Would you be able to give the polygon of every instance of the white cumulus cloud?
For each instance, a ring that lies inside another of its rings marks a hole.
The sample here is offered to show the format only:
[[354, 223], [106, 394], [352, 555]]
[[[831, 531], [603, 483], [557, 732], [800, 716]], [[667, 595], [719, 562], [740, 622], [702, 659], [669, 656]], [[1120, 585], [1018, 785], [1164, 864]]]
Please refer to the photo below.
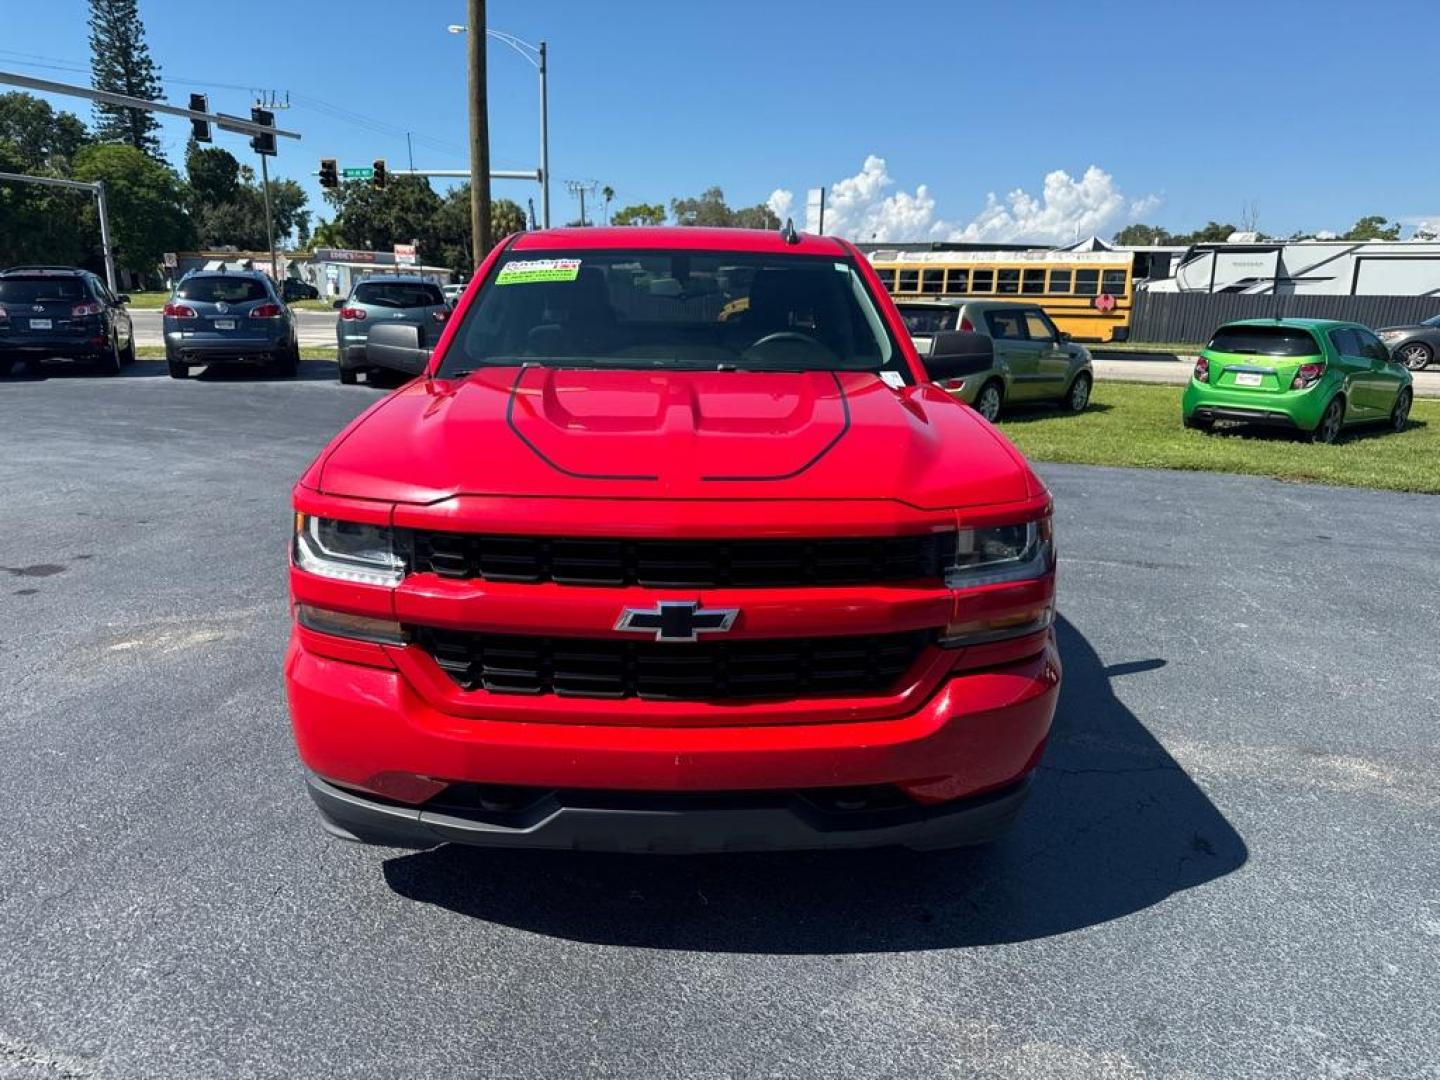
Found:
[[793, 192], [782, 188], [776, 188], [766, 200], [766, 204], [782, 224], [790, 217], [793, 204]]
[[[834, 183], [827, 193], [825, 231], [864, 241], [938, 240], [1063, 243], [1094, 234], [1105, 235], [1156, 210], [1161, 200], [1156, 194], [1128, 199], [1108, 172], [1092, 164], [1078, 178], [1059, 168], [1046, 175], [1038, 196], [1017, 187], [1002, 198], [990, 192], [982, 209], [967, 222], [951, 221], [937, 215], [936, 201], [925, 184], [918, 185], [913, 192], [896, 188], [883, 157], [868, 155], [858, 173]], [[807, 231], [816, 231], [819, 223], [812, 211], [806, 218]], [[784, 194], [787, 210], [792, 202], [789, 191], [777, 191], [771, 198]]]

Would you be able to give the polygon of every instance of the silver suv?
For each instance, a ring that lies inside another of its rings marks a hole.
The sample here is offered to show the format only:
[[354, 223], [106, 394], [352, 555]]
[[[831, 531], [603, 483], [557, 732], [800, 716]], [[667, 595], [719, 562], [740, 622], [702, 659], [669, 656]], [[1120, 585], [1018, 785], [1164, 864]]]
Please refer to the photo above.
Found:
[[1082, 412], [1088, 404], [1093, 383], [1091, 356], [1084, 346], [1071, 342], [1039, 305], [1014, 302], [950, 299], [896, 301], [897, 307], [923, 360], [928, 353], [935, 335], [948, 331], [973, 331], [990, 337], [994, 343], [994, 366], [959, 378], [942, 380], [940, 384], [993, 422], [1008, 404], [1054, 402], [1071, 412]]
[[[345, 300], [336, 301], [334, 305], [339, 311], [336, 329], [337, 334], [339, 379], [344, 384], [354, 384], [360, 371], [372, 371], [382, 365], [367, 354], [369, 330], [377, 325], [408, 325], [417, 327], [420, 346], [432, 345], [439, 339], [451, 310], [438, 285], [417, 276], [373, 276], [358, 282]], [[408, 370], [404, 374], [415, 375], [422, 369]]]

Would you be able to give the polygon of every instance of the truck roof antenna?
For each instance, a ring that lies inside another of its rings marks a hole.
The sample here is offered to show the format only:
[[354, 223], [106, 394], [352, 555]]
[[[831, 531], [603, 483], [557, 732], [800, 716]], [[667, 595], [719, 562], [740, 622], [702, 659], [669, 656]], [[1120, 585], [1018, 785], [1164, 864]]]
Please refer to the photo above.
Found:
[[800, 244], [801, 238], [794, 225], [793, 218], [787, 218], [785, 224], [781, 230], [781, 236], [786, 244]]

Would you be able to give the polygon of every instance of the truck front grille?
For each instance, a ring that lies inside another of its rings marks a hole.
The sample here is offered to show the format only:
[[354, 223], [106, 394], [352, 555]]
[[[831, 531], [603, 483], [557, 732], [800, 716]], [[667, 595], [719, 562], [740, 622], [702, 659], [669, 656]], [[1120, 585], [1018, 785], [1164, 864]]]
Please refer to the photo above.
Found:
[[684, 540], [533, 537], [415, 530], [410, 533], [410, 569], [449, 578], [616, 587], [635, 585], [654, 587], [766, 587], [850, 585], [940, 578], [956, 552], [955, 531], [898, 536], [853, 538]]
[[709, 701], [766, 698], [790, 699], [840, 695], [868, 696], [888, 693], [935, 637], [933, 631], [857, 636], [790, 638], [671, 644], [647, 641], [511, 635], [412, 626], [412, 637], [463, 690], [515, 694]]

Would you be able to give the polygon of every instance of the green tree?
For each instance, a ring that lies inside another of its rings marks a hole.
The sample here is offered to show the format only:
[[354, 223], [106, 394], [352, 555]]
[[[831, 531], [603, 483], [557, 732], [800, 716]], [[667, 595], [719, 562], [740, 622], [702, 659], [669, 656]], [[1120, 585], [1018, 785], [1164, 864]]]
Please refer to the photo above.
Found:
[[733, 223], [733, 211], [726, 205], [722, 188], [715, 186], [706, 190], [696, 197], [671, 200], [671, 211], [677, 224], [683, 226], [731, 227]]
[[1177, 245], [1184, 245], [1200, 243], [1216, 243], [1226, 241], [1231, 234], [1238, 230], [1233, 224], [1216, 222], [1212, 220], [1203, 227], [1189, 234], [1177, 235], [1171, 238], [1171, 242]]
[[224, 148], [203, 146], [192, 139], [187, 143], [185, 159], [187, 178], [196, 204], [200, 206], [215, 206], [234, 200], [240, 188], [239, 161]]
[[11, 162], [22, 172], [68, 176], [70, 161], [79, 149], [92, 140], [82, 121], [72, 113], [54, 110], [48, 102], [25, 92], [0, 93], [0, 142], [11, 146]]
[[396, 242], [405, 243], [418, 239], [425, 248], [433, 237], [433, 222], [443, 203], [424, 177], [391, 176], [384, 189], [377, 189], [368, 182], [347, 182], [325, 192], [325, 198], [336, 210], [335, 222], [345, 239], [345, 246], [362, 249], [389, 250]]
[[1169, 245], [1179, 242], [1169, 232], [1158, 226], [1135, 223], [1127, 226], [1115, 233], [1112, 242], [1117, 245], [1126, 246]]
[[[88, 226], [85, 217], [87, 209], [93, 205], [93, 197], [87, 192], [20, 183], [0, 182], [0, 267], [23, 263], [59, 263], [99, 269], [101, 265], [99, 239], [92, 216]], [[0, 171], [22, 173], [38, 172], [9, 140], [0, 139]]]
[[[90, 0], [90, 43], [92, 54], [92, 80], [94, 88], [149, 100], [164, 100], [159, 70], [151, 58], [136, 0]], [[158, 134], [159, 124], [152, 113], [142, 109], [95, 104], [95, 129], [100, 141], [125, 143], [157, 159], [163, 159]]]
[[1399, 239], [1401, 226], [1399, 222], [1389, 223], [1387, 218], [1378, 214], [1361, 217], [1341, 239], [1353, 241], [1364, 241], [1371, 240], [1394, 241]]
[[[240, 164], [228, 151], [217, 147], [203, 147], [192, 141], [187, 146], [186, 163], [189, 186], [188, 208], [196, 229], [197, 241], [202, 247], [234, 246], [248, 250], [263, 250], [269, 245], [265, 227], [264, 193], [251, 168]], [[306, 194], [299, 184], [292, 180], [272, 179], [270, 183], [271, 209], [277, 241], [282, 242], [303, 231], [305, 240], [309, 235]]]
[[[442, 199], [440, 208], [431, 223], [430, 232], [422, 238], [424, 260], [428, 263], [447, 266], [456, 272], [470, 275], [477, 264], [471, 257], [470, 190], [468, 183], [462, 183], [450, 189]], [[512, 200], [500, 198], [491, 201], [491, 232], [496, 241], [526, 228], [527, 221], [524, 209]]]
[[666, 207], [662, 204], [647, 204], [642, 203], [630, 205], [619, 209], [611, 216], [611, 224], [622, 226], [644, 225], [653, 226], [663, 225], [666, 217]]
[[671, 210], [677, 224], [685, 226], [732, 227], [741, 228], [775, 229], [780, 227], [780, 220], [766, 204], [735, 210], [727, 205], [721, 188], [716, 186], [706, 189], [699, 197], [671, 200]]
[[[184, 206], [185, 186], [175, 172], [132, 146], [111, 144], [83, 147], [74, 158], [74, 175], [79, 181], [105, 181], [117, 265], [144, 274], [151, 274], [164, 252], [185, 249], [193, 245], [194, 231]], [[86, 215], [90, 229], [97, 232], [93, 208], [87, 208]]]
[[758, 204], [752, 207], [738, 209], [732, 213], [732, 227], [754, 229], [771, 230], [780, 229], [781, 223], [777, 215], [766, 204]]

